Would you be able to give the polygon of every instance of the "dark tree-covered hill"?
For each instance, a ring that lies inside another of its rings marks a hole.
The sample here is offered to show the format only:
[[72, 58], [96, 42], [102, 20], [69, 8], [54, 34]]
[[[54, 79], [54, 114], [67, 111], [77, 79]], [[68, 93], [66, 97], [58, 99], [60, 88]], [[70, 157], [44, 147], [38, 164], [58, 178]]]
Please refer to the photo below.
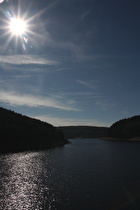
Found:
[[68, 138], [99, 138], [105, 136], [108, 130], [108, 128], [107, 127], [103, 127], [89, 126], [64, 126], [60, 127], [63, 131], [65, 137]]
[[108, 136], [115, 138], [122, 139], [127, 139], [125, 140], [129, 139], [136, 138], [136, 137], [140, 139], [140, 115], [136, 116], [134, 116], [130, 118], [120, 120], [116, 122], [109, 128], [108, 132]]
[[62, 130], [52, 125], [42, 121], [18, 114], [13, 111], [8, 110], [3, 108], [0, 108], [0, 153], [13, 152], [15, 152], [27, 150], [35, 150], [44, 149], [56, 146], [64, 145], [65, 144], [69, 141], [65, 139]]

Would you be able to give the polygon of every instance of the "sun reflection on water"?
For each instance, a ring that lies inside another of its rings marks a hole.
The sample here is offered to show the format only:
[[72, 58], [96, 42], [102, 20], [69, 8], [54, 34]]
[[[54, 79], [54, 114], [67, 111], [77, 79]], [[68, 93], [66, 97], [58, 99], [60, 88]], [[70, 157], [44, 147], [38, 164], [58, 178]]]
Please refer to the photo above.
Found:
[[[46, 171], [44, 172], [42, 165], [43, 164], [40, 153], [35, 152], [31, 152], [29, 153], [24, 153], [12, 154], [5, 156], [4, 155], [1, 159], [1, 180], [0, 203], [0, 209], [7, 210], [16, 210], [31, 209], [36, 210], [49, 209], [55, 209], [55, 207], [53, 208], [53, 203], [55, 200], [54, 196], [51, 192], [49, 188], [49, 182], [47, 187], [47, 176], [50, 176]], [[45, 172], [44, 176], [41, 175]], [[45, 181], [45, 185], [43, 184]]]

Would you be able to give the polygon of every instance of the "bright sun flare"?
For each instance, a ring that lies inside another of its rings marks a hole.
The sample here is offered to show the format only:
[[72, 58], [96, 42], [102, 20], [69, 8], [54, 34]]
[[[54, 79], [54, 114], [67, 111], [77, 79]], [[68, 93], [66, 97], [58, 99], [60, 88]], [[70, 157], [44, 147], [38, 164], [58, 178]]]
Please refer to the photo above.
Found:
[[24, 21], [21, 19], [11, 18], [10, 27], [11, 32], [15, 35], [22, 35], [26, 30], [26, 26], [25, 21]]

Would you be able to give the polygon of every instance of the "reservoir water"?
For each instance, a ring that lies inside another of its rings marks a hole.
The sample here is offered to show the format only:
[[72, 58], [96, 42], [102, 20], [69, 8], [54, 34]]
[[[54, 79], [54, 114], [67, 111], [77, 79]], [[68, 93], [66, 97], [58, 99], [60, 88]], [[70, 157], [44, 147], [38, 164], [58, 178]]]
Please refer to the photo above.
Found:
[[3, 155], [0, 156], [0, 210], [104, 210], [119, 209], [123, 210], [140, 209], [140, 142], [123, 142], [103, 141], [96, 139], [73, 139], [71, 144], [68, 144], [63, 147], [54, 148], [49, 150], [37, 152], [27, 152]]

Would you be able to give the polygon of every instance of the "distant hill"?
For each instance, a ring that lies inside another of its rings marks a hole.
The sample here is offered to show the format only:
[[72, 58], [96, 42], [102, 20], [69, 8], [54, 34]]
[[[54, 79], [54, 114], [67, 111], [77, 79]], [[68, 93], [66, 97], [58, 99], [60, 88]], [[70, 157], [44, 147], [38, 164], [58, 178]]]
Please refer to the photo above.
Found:
[[61, 126], [60, 128], [62, 129], [64, 134], [65, 138], [99, 138], [105, 136], [108, 130], [108, 128], [107, 127], [103, 127], [89, 126]]
[[56, 146], [65, 145], [63, 144], [69, 143], [67, 142], [69, 141], [64, 138], [63, 131], [59, 128], [55, 127], [52, 125], [42, 121], [18, 114], [13, 111], [2, 108], [0, 108], [0, 153], [13, 152], [15, 152], [27, 150], [35, 150], [44, 149]]
[[110, 127], [108, 131], [107, 136], [118, 139], [131, 140], [140, 140], [140, 115], [136, 116], [134, 116], [130, 118], [120, 120], [116, 122]]

